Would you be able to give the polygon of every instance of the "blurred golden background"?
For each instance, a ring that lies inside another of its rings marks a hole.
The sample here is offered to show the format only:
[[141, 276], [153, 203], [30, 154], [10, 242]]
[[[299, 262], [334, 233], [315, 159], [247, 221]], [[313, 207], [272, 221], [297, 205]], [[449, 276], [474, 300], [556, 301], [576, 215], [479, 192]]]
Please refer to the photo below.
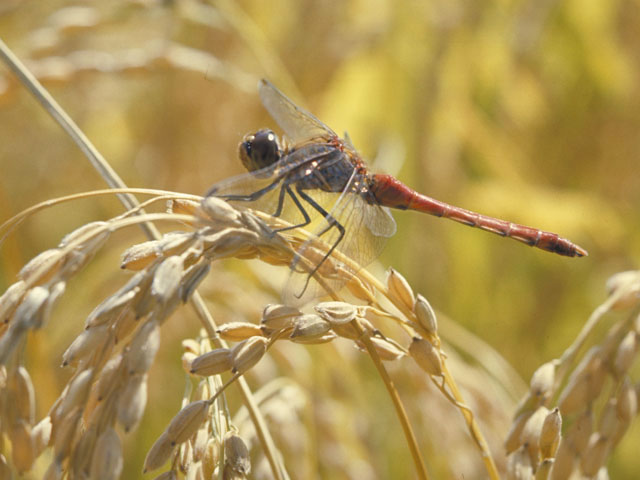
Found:
[[[393, 212], [399, 227], [372, 272], [393, 266], [442, 313], [495, 347], [526, 381], [538, 365], [561, 354], [605, 295], [604, 282], [614, 272], [638, 268], [640, 253], [640, 2], [636, 1], [365, 1], [133, 1], [93, 2], [4, 0], [0, 6], [0, 35], [43, 83], [129, 185], [202, 194], [215, 182], [243, 170], [236, 157], [237, 144], [245, 133], [275, 125], [259, 102], [256, 85], [263, 76], [338, 132], [346, 130], [373, 170], [392, 174], [422, 193], [459, 206], [561, 234], [589, 250], [590, 257], [577, 259], [555, 256], [463, 226], [416, 213]], [[104, 183], [69, 139], [3, 66], [0, 72], [0, 220], [48, 198], [104, 187]], [[118, 253], [143, 235], [133, 231], [90, 266], [56, 311], [65, 315], [32, 339], [30, 367], [37, 387], [50, 390], [54, 399], [67, 374], [58, 368], [61, 351], [82, 328], [85, 314], [124, 280], [118, 268]], [[393, 419], [377, 411], [388, 409], [386, 397], [364, 378], [344, 380], [325, 370], [341, 367], [328, 361], [317, 368], [304, 364], [312, 404], [314, 388], [357, 390], [355, 406], [387, 456], [374, 460], [358, 452], [372, 471], [360, 477], [325, 464], [321, 478], [402, 478], [413, 474], [410, 465], [393, 464], [403, 440], [393, 440]], [[116, 199], [82, 200], [38, 214], [5, 239], [0, 250], [0, 292], [7, 288], [23, 264], [80, 224], [113, 216], [121, 210]], [[136, 478], [146, 451], [177, 405], [184, 381], [179, 362], [180, 339], [197, 334], [197, 323], [186, 311], [164, 331], [162, 355], [153, 373], [160, 387], [151, 393], [145, 422], [129, 445], [125, 478]], [[231, 285], [259, 278], [237, 260], [213, 267], [214, 284], [205, 294], [220, 322], [258, 314], [265, 303], [278, 301], [277, 291], [249, 305]], [[632, 478], [640, 468], [637, 452], [640, 431], [636, 425], [610, 460], [610, 478]], [[400, 376], [397, 382], [404, 397], [410, 397], [417, 380]], [[443, 430], [464, 430], [461, 425], [429, 425], [434, 438]], [[425, 458], [438, 459], [439, 443], [431, 438]], [[492, 445], [497, 458], [508, 423]], [[343, 438], [332, 449], [353, 453]], [[330, 410], [340, 396], [322, 402]], [[308, 348], [310, 359], [326, 358]], [[291, 360], [289, 375], [299, 366]], [[38, 405], [43, 416], [49, 404]], [[522, 391], [510, 392], [515, 402]]]

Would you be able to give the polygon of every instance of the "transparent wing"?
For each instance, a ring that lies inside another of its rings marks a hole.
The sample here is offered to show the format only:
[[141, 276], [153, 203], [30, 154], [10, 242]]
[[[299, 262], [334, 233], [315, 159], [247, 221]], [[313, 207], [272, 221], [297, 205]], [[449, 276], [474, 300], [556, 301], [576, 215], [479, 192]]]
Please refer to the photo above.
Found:
[[221, 197], [225, 195], [235, 194], [242, 195], [250, 194], [279, 179], [281, 170], [279, 162], [254, 172], [248, 172], [228, 178], [216, 183], [210, 187], [205, 196], [217, 196]]
[[[255, 172], [249, 172], [226, 179], [212, 186], [205, 196], [212, 195], [226, 200], [230, 203], [241, 208], [248, 208], [261, 211], [274, 216], [280, 210], [278, 217], [294, 225], [302, 223], [304, 219], [302, 214], [286, 191], [282, 191], [285, 184], [284, 180], [288, 173], [295, 167], [283, 161]], [[278, 207], [282, 203], [281, 209]]]
[[[298, 305], [327, 294], [327, 287], [336, 292], [362, 267], [366, 266], [379, 255], [388, 237], [394, 234], [396, 229], [395, 221], [386, 208], [367, 202], [355, 187], [355, 175], [342, 193], [325, 192], [317, 189], [303, 191], [315, 203], [330, 214], [326, 218], [295, 190], [295, 185], [287, 185], [285, 177], [291, 170], [286, 163], [268, 167], [256, 172], [250, 172], [227, 179], [214, 185], [207, 194], [222, 198], [239, 207], [256, 209], [272, 215], [280, 212], [279, 217], [293, 225], [301, 225], [306, 219], [301, 207], [312, 221], [305, 228], [315, 233], [313, 238], [319, 238], [321, 242], [313, 239], [304, 243], [298, 250], [289, 279], [283, 293], [283, 299], [287, 304]], [[328, 249], [335, 245], [336, 251], [350, 259], [355, 266], [335, 260], [335, 256], [328, 260], [324, 259]], [[345, 230], [341, 239], [341, 230], [333, 225], [332, 218]], [[316, 275], [312, 278], [308, 276], [320, 264]]]
[[[395, 221], [388, 211], [375, 204], [370, 204], [359, 194], [350, 192], [348, 188], [341, 195], [323, 192], [315, 192], [311, 195], [316, 202], [326, 204], [334, 200], [329, 214], [345, 229], [342, 239], [340, 229], [330, 225], [330, 219], [322, 218], [315, 227], [314, 235], [324, 243], [323, 248], [319, 248], [316, 240], [312, 239], [301, 246], [297, 253], [298, 257], [292, 266], [292, 273], [284, 291], [283, 298], [286, 304], [302, 304], [327, 293], [325, 285], [337, 293], [361, 267], [365, 267], [380, 254], [388, 237], [392, 236], [396, 230]], [[323, 260], [327, 249], [334, 245], [337, 252], [351, 259], [353, 266], [333, 259]], [[314, 277], [310, 279], [309, 274], [319, 263], [321, 265]]]
[[[375, 236], [386, 238], [393, 236], [396, 232], [397, 228], [395, 221], [389, 209], [385, 207], [381, 207], [378, 205], [373, 206], [367, 204], [370, 210], [372, 210], [370, 214], [365, 216], [364, 222], [368, 230]], [[364, 203], [367, 203], [363, 200], [360, 200]]]
[[289, 139], [294, 145], [314, 138], [333, 137], [337, 136], [331, 129], [313, 115], [295, 104], [271, 83], [265, 79], [259, 81], [259, 92], [262, 103], [272, 117], [284, 131]]

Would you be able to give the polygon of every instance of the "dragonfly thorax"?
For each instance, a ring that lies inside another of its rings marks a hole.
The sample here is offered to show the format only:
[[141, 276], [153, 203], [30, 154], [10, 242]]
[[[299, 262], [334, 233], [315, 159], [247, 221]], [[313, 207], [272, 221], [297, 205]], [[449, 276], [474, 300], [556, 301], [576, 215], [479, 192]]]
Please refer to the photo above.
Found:
[[248, 171], [253, 172], [272, 165], [281, 159], [282, 151], [278, 139], [274, 132], [268, 129], [264, 129], [252, 134], [246, 135], [243, 139], [239, 146], [239, 156], [244, 166]]

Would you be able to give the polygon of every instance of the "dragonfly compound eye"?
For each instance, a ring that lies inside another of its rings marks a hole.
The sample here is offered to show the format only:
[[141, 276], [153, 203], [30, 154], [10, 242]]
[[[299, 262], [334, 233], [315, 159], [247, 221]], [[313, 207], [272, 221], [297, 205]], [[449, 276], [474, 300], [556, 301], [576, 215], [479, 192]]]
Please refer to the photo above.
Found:
[[277, 136], [270, 130], [261, 130], [256, 133], [245, 137], [239, 147], [239, 152], [243, 165], [250, 171], [255, 171], [269, 166], [277, 162], [281, 157], [281, 151]]

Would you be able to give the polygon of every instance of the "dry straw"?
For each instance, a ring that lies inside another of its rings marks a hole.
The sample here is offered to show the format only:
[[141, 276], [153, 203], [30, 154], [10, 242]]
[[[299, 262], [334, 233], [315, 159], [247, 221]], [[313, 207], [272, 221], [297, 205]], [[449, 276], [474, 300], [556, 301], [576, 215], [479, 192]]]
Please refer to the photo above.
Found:
[[[147, 220], [181, 222], [190, 230], [165, 234], [162, 238], [131, 246], [122, 256], [122, 267], [136, 272], [127, 283], [97, 306], [87, 317], [84, 330], [63, 354], [63, 365], [73, 367], [76, 372], [44, 421], [51, 426], [51, 437], [40, 444], [53, 445], [55, 454], [47, 474], [52, 479], [65, 472], [74, 478], [107, 471], [116, 479], [122, 466], [122, 449], [114, 430], [131, 431], [140, 420], [146, 405], [147, 374], [160, 346], [160, 329], [177, 307], [189, 299], [213, 262], [227, 257], [256, 258], [287, 268], [295, 256], [292, 246], [309, 237], [292, 230], [283, 236], [271, 233], [280, 220], [249, 211], [238, 211], [222, 200], [210, 197], [198, 202], [176, 198], [170, 202], [167, 214], [126, 215], [80, 228], [65, 238], [59, 246], [38, 256], [19, 273], [19, 281], [9, 288], [0, 301], [6, 328], [0, 342], [0, 354], [11, 388], [6, 390], [9, 405], [32, 387], [18, 354], [28, 332], [48, 323], [53, 306], [69, 279], [103, 246], [113, 232]], [[493, 476], [496, 471], [485, 443], [468, 408], [463, 403], [452, 377], [446, 373], [446, 359], [440, 347], [433, 310], [422, 296], [416, 296], [400, 274], [391, 270], [385, 286], [354, 265], [342, 270], [337, 263], [350, 263], [350, 259], [329, 257], [327, 271], [343, 273], [353, 295], [368, 302], [365, 306], [346, 303], [334, 292], [334, 300], [316, 304], [310, 314], [286, 305], [267, 305], [260, 325], [243, 322], [225, 324], [215, 331], [221, 338], [237, 342], [233, 348], [212, 348], [205, 332], [200, 340], [186, 341], [183, 363], [189, 374], [204, 378], [150, 450], [143, 470], [152, 471], [169, 462], [174, 473], [201, 470], [206, 478], [222, 470], [228, 478], [245, 475], [251, 470], [239, 436], [230, 434], [230, 424], [220, 424], [220, 413], [211, 408], [226, 387], [255, 366], [277, 340], [313, 345], [345, 337], [372, 357], [388, 385], [421, 477], [428, 475], [407, 416], [381, 361], [395, 361], [407, 356], [413, 358], [442, 392], [466, 416], [469, 428]], [[368, 318], [375, 318], [397, 323], [412, 340], [409, 346], [381, 334]], [[33, 402], [21, 404], [22, 411], [10, 415], [34, 427]], [[34, 449], [23, 459], [14, 456], [14, 465], [21, 471], [27, 471], [41, 452]], [[224, 384], [209, 377], [228, 372], [231, 376]], [[17, 430], [8, 432], [16, 446], [24, 434]], [[386, 305], [376, 299], [379, 294], [388, 297]], [[358, 271], [356, 282], [351, 280], [350, 271]], [[218, 460], [205, 459], [205, 453]], [[318, 241], [318, 248], [328, 249]]]
[[[176, 308], [188, 301], [214, 261], [228, 257], [257, 258], [288, 268], [299, 231], [276, 236], [270, 232], [282, 221], [254, 212], [236, 210], [222, 200], [210, 197], [198, 202], [176, 198], [170, 201], [168, 213], [125, 216], [84, 226], [65, 237], [58, 247], [40, 254], [20, 271], [19, 278], [0, 298], [0, 310], [4, 326], [0, 344], [3, 379], [3, 426], [12, 446], [11, 466], [21, 472], [27, 472], [49, 446], [54, 453], [46, 478], [73, 477], [118, 478], [124, 459], [118, 430], [126, 434], [138, 424], [146, 408], [148, 372], [160, 346], [160, 330]], [[350, 269], [329, 269], [338, 272], [358, 271], [355, 279], [348, 277], [350, 294], [364, 301], [361, 305], [346, 302], [334, 292], [334, 300], [317, 303], [309, 313], [287, 305], [266, 305], [261, 323], [233, 322], [216, 327], [214, 340], [236, 342], [232, 348], [212, 344], [204, 329], [199, 339], [184, 340], [183, 366], [189, 375], [202, 379], [184, 398], [184, 404], [148, 453], [143, 471], [153, 471], [169, 463], [171, 473], [208, 477], [222, 471], [224, 478], [242, 478], [251, 470], [247, 448], [230, 423], [226, 407], [215, 402], [226, 387], [256, 366], [275, 342], [292, 342], [312, 345], [344, 338], [371, 356], [393, 399], [420, 477], [427, 478], [425, 465], [403, 406], [382, 362], [412, 358], [449, 402], [462, 413], [491, 478], [499, 477], [493, 457], [447, 366], [434, 311], [424, 297], [415, 294], [401, 274], [390, 269], [386, 285], [351, 264]], [[529, 395], [523, 399], [506, 442], [508, 478], [568, 478], [575, 470], [587, 476], [602, 474], [606, 462], [637, 414], [637, 389], [628, 373], [637, 355], [640, 326], [640, 272], [624, 272], [609, 280], [610, 298], [595, 311], [576, 341], [561, 358], [541, 365], [531, 378]], [[123, 286], [98, 305], [86, 318], [85, 328], [63, 354], [63, 364], [76, 371], [44, 420], [35, 421], [36, 394], [20, 353], [29, 333], [47, 324], [67, 282], [105, 245], [111, 233], [147, 220], [181, 222], [190, 229], [166, 234], [162, 238], [130, 247], [122, 256], [122, 267], [136, 272]], [[579, 352], [600, 320], [612, 309], [632, 312], [618, 322], [577, 361]], [[404, 340], [382, 335], [380, 321], [395, 322], [406, 334]], [[330, 258], [328, 262], [349, 262], [349, 258]], [[219, 376], [229, 375], [225, 384]]]
[[[609, 295], [606, 301], [595, 310], [574, 342], [560, 358], [543, 364], [532, 375], [529, 392], [522, 400], [505, 443], [509, 455], [508, 478], [564, 479], [569, 478], [608, 478], [606, 463], [637, 415], [640, 386], [633, 378], [631, 368], [637, 357], [640, 332], [640, 271], [628, 271], [611, 276], [607, 284]], [[599, 325], [609, 313], [617, 313], [618, 319], [602, 334]]]
[[[149, 450], [141, 470], [158, 473], [156, 478], [246, 478], [261, 467], [262, 477], [289, 479], [287, 462], [275, 446], [262, 414], [293, 386], [266, 384], [254, 396], [242, 377], [257, 370], [275, 345], [343, 342], [349, 342], [371, 357], [394, 406], [419, 478], [429, 478], [425, 460], [406, 409], [383, 362], [413, 362], [453, 411], [458, 409], [489, 478], [499, 478], [499, 468], [475, 417], [449, 369], [454, 352], [447, 356], [433, 308], [392, 268], [384, 284], [337, 251], [331, 254], [314, 279], [325, 286], [346, 281], [344, 292], [326, 291], [332, 300], [313, 304], [303, 311], [292, 305], [265, 305], [259, 324], [244, 320], [217, 326], [195, 290], [216, 262], [225, 258], [256, 259], [287, 269], [302, 242], [314, 243], [296, 263], [308, 269], [329, 247], [298, 228], [274, 235], [284, 222], [259, 212], [237, 209], [220, 200], [124, 187], [86, 195], [145, 193], [155, 196], [141, 205], [131, 204], [124, 215], [84, 225], [29, 262], [0, 298], [0, 378], [1, 428], [6, 440], [0, 458], [0, 477], [6, 478], [10, 471], [29, 472], [40, 457], [49, 463], [45, 478], [119, 478], [125, 461], [121, 437], [137, 427], [147, 406], [148, 374], [161, 347], [160, 332], [176, 310], [189, 301], [203, 323], [198, 338], [184, 339], [182, 363], [187, 379], [181, 407]], [[542, 365], [531, 378], [529, 394], [523, 399], [504, 443], [508, 457], [504, 471], [508, 478], [568, 478], [573, 474], [606, 477], [606, 462], [636, 417], [638, 386], [629, 373], [637, 354], [640, 331], [640, 272], [627, 272], [611, 278], [609, 299], [595, 311], [577, 340], [560, 358]], [[25, 366], [24, 347], [31, 334], [56, 319], [52, 312], [68, 283], [107, 244], [114, 232], [144, 224], [151, 240], [131, 247], [123, 253], [121, 268], [134, 272], [121, 288], [98, 304], [85, 320], [85, 328], [64, 352], [63, 365], [73, 371], [68, 383], [43, 419], [35, 418], [37, 393]], [[3, 235], [37, 211], [81, 196], [73, 196], [41, 204], [12, 218], [0, 227]], [[244, 412], [232, 418], [225, 393], [229, 385], [239, 385]], [[613, 310], [629, 312], [610, 327], [603, 338], [595, 338], [595, 326]], [[166, 213], [146, 213], [144, 209], [169, 199]], [[180, 230], [159, 235], [153, 224], [180, 225]], [[257, 450], [264, 456], [263, 466], [252, 463]], [[250, 421], [253, 430], [239, 428]], [[592, 346], [582, 354], [588, 340]]]

